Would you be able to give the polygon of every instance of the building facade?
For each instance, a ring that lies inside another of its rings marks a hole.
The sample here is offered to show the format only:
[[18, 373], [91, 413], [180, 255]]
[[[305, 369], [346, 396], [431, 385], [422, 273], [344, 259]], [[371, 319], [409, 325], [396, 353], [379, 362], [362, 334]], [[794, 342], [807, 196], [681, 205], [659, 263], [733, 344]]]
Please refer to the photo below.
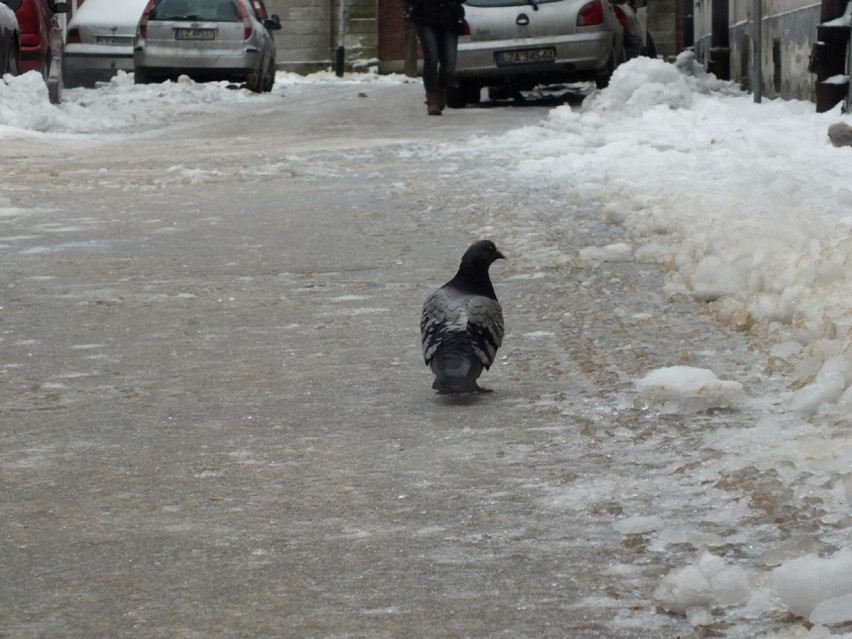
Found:
[[[847, 3], [834, 0], [760, 0], [758, 7], [753, 0], [696, 0], [693, 21], [695, 36], [695, 50], [697, 59], [721, 77], [732, 79], [748, 90], [754, 90], [755, 80], [754, 55], [758, 56], [762, 80], [760, 86], [762, 94], [770, 98], [801, 99], [819, 102], [825, 87], [820, 86], [823, 79], [817, 71], [814, 62], [815, 54], [829, 34], [821, 33], [822, 25], [843, 14]], [[822, 59], [830, 63], [826, 67], [834, 70], [823, 75], [834, 77], [835, 72], [845, 73], [846, 44], [840, 48], [822, 49]], [[753, 43], [755, 9], [760, 7], [760, 49], [755, 55]], [[849, 39], [849, 28], [841, 28], [837, 38], [844, 43]], [[727, 68], [727, 75], [717, 72]], [[838, 93], [836, 86], [831, 92]]]

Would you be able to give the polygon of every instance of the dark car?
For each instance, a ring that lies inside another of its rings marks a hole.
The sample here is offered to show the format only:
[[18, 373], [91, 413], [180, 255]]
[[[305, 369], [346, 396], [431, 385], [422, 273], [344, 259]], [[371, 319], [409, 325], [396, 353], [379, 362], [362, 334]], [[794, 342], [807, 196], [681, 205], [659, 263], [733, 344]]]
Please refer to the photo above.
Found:
[[19, 24], [20, 34], [20, 48], [21, 72], [36, 71], [42, 74], [47, 84], [51, 102], [56, 103], [61, 102], [62, 84], [62, 66], [63, 36], [55, 14], [68, 12], [68, 3], [60, 0], [0, 0], [4, 4], [14, 11]]
[[5, 5], [0, 2], [0, 77], [5, 74], [18, 75], [20, 72], [20, 42], [18, 22], [13, 11]]

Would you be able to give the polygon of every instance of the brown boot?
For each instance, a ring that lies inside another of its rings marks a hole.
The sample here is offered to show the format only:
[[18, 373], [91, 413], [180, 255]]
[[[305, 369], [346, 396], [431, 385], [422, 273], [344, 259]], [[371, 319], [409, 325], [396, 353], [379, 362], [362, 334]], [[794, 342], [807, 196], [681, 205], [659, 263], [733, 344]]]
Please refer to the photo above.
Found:
[[426, 96], [427, 96], [426, 102], [428, 115], [441, 115], [441, 109], [439, 105], [439, 92], [427, 92]]
[[439, 89], [438, 94], [438, 105], [441, 111], [445, 110], [447, 103], [447, 89], [448, 88], [444, 87]]

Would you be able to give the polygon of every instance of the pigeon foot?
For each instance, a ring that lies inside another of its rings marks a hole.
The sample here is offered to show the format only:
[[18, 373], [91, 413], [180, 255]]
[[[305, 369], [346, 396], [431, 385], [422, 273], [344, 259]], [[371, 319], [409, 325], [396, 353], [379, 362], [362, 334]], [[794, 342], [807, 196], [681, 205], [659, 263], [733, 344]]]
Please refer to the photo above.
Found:
[[488, 388], [479, 386], [478, 384], [475, 384], [475, 388], [476, 392], [483, 393], [494, 393], [493, 389]]

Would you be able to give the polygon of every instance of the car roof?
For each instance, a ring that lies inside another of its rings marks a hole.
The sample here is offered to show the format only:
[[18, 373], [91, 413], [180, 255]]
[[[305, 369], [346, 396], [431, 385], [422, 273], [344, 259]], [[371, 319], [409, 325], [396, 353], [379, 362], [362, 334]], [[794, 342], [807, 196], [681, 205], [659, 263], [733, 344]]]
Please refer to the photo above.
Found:
[[113, 24], [136, 25], [141, 17], [148, 0], [85, 0], [74, 13], [68, 25], [81, 24]]

